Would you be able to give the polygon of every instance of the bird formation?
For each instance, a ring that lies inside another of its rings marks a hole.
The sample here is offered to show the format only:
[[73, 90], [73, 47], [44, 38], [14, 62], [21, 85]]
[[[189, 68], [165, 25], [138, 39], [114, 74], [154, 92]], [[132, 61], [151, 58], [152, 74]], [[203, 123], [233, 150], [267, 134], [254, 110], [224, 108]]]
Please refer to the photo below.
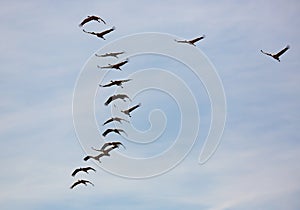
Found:
[[[100, 159], [106, 156], [111, 157], [110, 153], [121, 146], [126, 149], [124, 145], [119, 141], [114, 141], [110, 142], [106, 142], [98, 149], [92, 147], [90, 148], [94, 151], [99, 153], [95, 155], [88, 155], [82, 159], [85, 161], [92, 159], [101, 163]], [[121, 67], [122, 67], [129, 62], [128, 57], [127, 59], [115, 62], [114, 64], [108, 64], [104, 66], [97, 65], [98, 69], [106, 70], [110, 70], [114, 69], [117, 70], [122, 71]], [[110, 80], [110, 82], [106, 84], [99, 84], [99, 88], [110, 88], [114, 86], [123, 88], [123, 84], [131, 81], [131, 79], [123, 79], [119, 80]], [[107, 40], [104, 36], [116, 30], [115, 26], [113, 26], [105, 30], [99, 32], [87, 31], [83, 29], [84, 33], [92, 35], [104, 40]], [[92, 15], [87, 17], [78, 25], [81, 27], [92, 22], [97, 22], [101, 24], [107, 24], [105, 20], [98, 16]], [[131, 98], [125, 94], [119, 94], [111, 95], [104, 103], [105, 106], [107, 106], [116, 100], [120, 99], [126, 102], [127, 100], [131, 102]], [[118, 134], [119, 136], [126, 135], [127, 137], [127, 133], [123, 129], [119, 128], [107, 128], [102, 134], [103, 137], [106, 137], [110, 134]], [[113, 52], [107, 52], [103, 54], [95, 54], [95, 56], [104, 59], [107, 57], [112, 57], [118, 60], [120, 55], [126, 54], [126, 51], [117, 51]], [[205, 35], [200, 36], [189, 40], [179, 40], [175, 39], [174, 41], [180, 44], [186, 44], [196, 46], [196, 43], [204, 39]], [[275, 54], [270, 53], [260, 50], [264, 54], [271, 57], [279, 62], [280, 62], [280, 57], [291, 47], [288, 45], [283, 49]], [[130, 121], [121, 117], [113, 116], [107, 120], [101, 125], [104, 126], [113, 122], [118, 122], [120, 125], [123, 122], [130, 123]], [[85, 172], [83, 173], [89, 174], [89, 171], [93, 171], [96, 172], [96, 170], [89, 166], [76, 168], [72, 173], [71, 176], [74, 177], [79, 173]], [[141, 102], [129, 108], [124, 110], [120, 110], [120, 113], [122, 113], [129, 117], [133, 117], [131, 115], [132, 112], [141, 106]], [[83, 179], [79, 179], [70, 186], [71, 189], [81, 184], [87, 186], [87, 184], [94, 186], [94, 184], [88, 180]]]
[[[109, 141], [111, 142], [106, 142], [98, 149], [91, 147], [91, 149], [97, 154], [87, 155], [82, 160], [86, 162], [92, 159], [100, 163], [103, 157], [111, 157], [111, 152], [117, 149], [121, 146], [126, 149], [122, 142], [118, 141]], [[102, 59], [106, 59], [106, 57], [112, 57], [118, 60], [114, 63], [103, 66], [96, 65], [98, 69], [107, 70], [117, 70], [122, 71], [123, 66], [129, 62], [129, 58], [122, 60], [118, 61], [120, 56], [127, 53], [124, 51], [115, 51], [113, 52], [107, 52], [103, 54], [95, 54], [95, 56]], [[111, 79], [109, 83], [103, 84], [99, 84], [99, 88], [104, 88], [119, 87], [123, 88], [123, 85], [132, 81], [132, 79], [119, 79], [117, 80]], [[116, 101], [114, 100], [120, 100], [124, 102], [131, 102], [132, 100], [129, 96], [123, 93], [111, 95], [104, 103], [105, 106], [108, 106]], [[93, 22], [97, 22], [103, 24], [107, 24], [105, 20], [98, 16], [93, 15], [91, 16], [87, 16], [79, 25], [79, 27], [82, 27]], [[114, 128], [110, 127], [105, 129], [101, 135], [105, 138], [109, 135], [117, 134], [119, 136], [127, 135], [124, 129], [118, 128]], [[93, 35], [104, 40], [106, 40], [105, 36], [115, 30], [114, 26], [106, 30], [98, 32], [88, 31], [83, 28], [83, 32], [87, 34]], [[120, 116], [112, 116], [112, 117], [104, 121], [102, 125], [103, 127], [114, 122], [121, 124], [124, 122], [126, 123], [130, 123], [130, 121]], [[89, 166], [76, 168], [71, 175], [73, 177], [80, 173], [84, 172], [88, 175], [90, 170], [96, 172], [96, 170]], [[87, 186], [89, 184], [93, 186], [95, 185], [91, 181], [84, 179], [79, 179], [70, 186], [70, 190], [79, 185], [83, 185]], [[136, 105], [131, 107], [126, 110], [120, 110], [120, 114], [124, 114], [126, 116], [131, 117], [131, 112], [141, 106], [141, 102]]]

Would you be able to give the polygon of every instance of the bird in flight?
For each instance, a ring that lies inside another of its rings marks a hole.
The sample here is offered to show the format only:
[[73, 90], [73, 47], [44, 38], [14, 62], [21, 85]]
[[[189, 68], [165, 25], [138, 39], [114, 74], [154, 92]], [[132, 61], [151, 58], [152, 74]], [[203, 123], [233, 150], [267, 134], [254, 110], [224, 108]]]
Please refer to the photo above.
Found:
[[102, 151], [101, 152], [101, 153], [95, 156], [91, 156], [89, 155], [87, 156], [82, 160], [86, 161], [90, 159], [93, 159], [99, 161], [101, 164], [100, 158], [104, 156], [110, 156], [109, 152], [113, 150], [114, 149], [118, 148], [117, 144], [116, 146], [115, 144], [114, 146]]
[[104, 39], [102, 40], [107, 40], [104, 38], [104, 34], [105, 35], [115, 30], [115, 27], [110, 28], [112, 29], [108, 29], [104, 31], [100, 32], [93, 32], [85, 31], [87, 30], [83, 29], [84, 32], [89, 34], [94, 35], [98, 37]]
[[104, 104], [107, 106], [113, 101], [117, 99], [122, 99], [125, 103], [127, 98], [130, 102], [132, 100], [125, 94], [116, 94], [118, 95], [114, 95], [110, 96]]
[[118, 56], [125, 53], [124, 51], [120, 52], [113, 52], [102, 54], [101, 55], [95, 54], [95, 56], [100, 57], [113, 57], [118, 58]]
[[126, 149], [124, 145], [120, 142], [106, 142], [108, 143], [104, 143], [104, 144], [100, 149], [96, 149], [92, 147], [91, 148], [96, 151], [102, 152], [106, 150], [105, 149], [109, 146], [116, 146], [118, 149], [120, 145], [121, 146], [125, 149]]
[[101, 66], [97, 65], [98, 68], [103, 69], [116, 69], [122, 71], [122, 69], [120, 67], [126, 64], [127, 62], [128, 64], [128, 59], [125, 59], [127, 60], [114, 64], [109, 64], [106, 66]]
[[102, 124], [103, 126], [109, 123], [114, 121], [118, 122], [122, 124], [122, 121], [124, 121], [128, 123], [129, 123], [129, 121], [125, 119], [118, 117], [113, 117], [109, 119]]
[[109, 129], [111, 128], [107, 129], [107, 130], [103, 132], [102, 136], [106, 137], [109, 133], [113, 132], [117, 134], [121, 135], [121, 133], [124, 133], [127, 137], [127, 133], [122, 129], [116, 129], [118, 128], [113, 129]]
[[280, 62], [280, 61], [279, 57], [283, 54], [290, 48], [288, 44], [286, 47], [279, 52], [275, 54], [273, 54], [265, 52], [262, 50], [260, 51], [264, 54], [270, 56], [275, 59], [279, 62]]
[[126, 110], [121, 110], [121, 112], [122, 112], [130, 117], [131, 117], [130, 113], [137, 108], [141, 106], [141, 103], [138, 104]]
[[91, 182], [87, 180], [79, 180], [77, 181], [73, 184], [71, 184], [73, 185], [69, 188], [72, 189], [76, 186], [80, 184], [84, 184], [86, 187], [88, 182], [90, 184], [93, 186], [95, 185]]
[[203, 35], [203, 36], [195, 38], [196, 39], [188, 40], [177, 40], [175, 39], [176, 42], [181, 43], [186, 43], [191, 45], [196, 46], [195, 43], [205, 38], [205, 35]]
[[75, 169], [72, 174], [73, 178], [78, 172], [82, 171], [86, 173], [88, 173], [89, 170], [92, 170], [96, 172], [96, 170], [95, 169], [91, 167], [87, 167], [83, 168], [80, 167], [80, 168]]
[[123, 83], [131, 81], [131, 79], [127, 79], [125, 80], [111, 80], [110, 83], [109, 83], [105, 85], [98, 85], [101, 87], [109, 87], [114, 85], [119, 86], [122, 88], [123, 88]]
[[87, 16], [79, 25], [79, 27], [81, 27], [85, 24], [91, 21], [96, 21], [100, 23], [101, 20], [105, 25], [107, 23], [101, 18], [97, 16], [91, 15], [93, 16]]

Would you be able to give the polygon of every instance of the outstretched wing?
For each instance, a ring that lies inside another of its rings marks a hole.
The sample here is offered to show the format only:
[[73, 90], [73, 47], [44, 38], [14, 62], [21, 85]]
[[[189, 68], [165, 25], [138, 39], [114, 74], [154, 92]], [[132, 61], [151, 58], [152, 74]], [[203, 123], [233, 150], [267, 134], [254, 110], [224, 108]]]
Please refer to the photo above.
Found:
[[129, 112], [131, 112], [141, 106], [141, 103], [138, 104], [128, 109]]
[[92, 170], [96, 172], [96, 170], [94, 168], [90, 167], [86, 167], [85, 170], [88, 170], [86, 171], [91, 170]]
[[113, 96], [110, 96], [104, 104], [107, 106], [113, 101]]
[[288, 44], [286, 47], [275, 55], [277, 57], [281, 56], [283, 54], [290, 48]]
[[92, 156], [87, 156], [82, 160], [86, 161], [90, 159], [91, 157]]
[[195, 39], [188, 41], [191, 42], [192, 44], [196, 43], [196, 42], [201, 40], [205, 38], [205, 35], [203, 35], [203, 36], [195, 38]]
[[109, 119], [102, 124], [103, 126], [115, 120], [113, 119], [115, 118], [111, 118]]
[[81, 183], [79, 180], [77, 181], [71, 185], [70, 189], [72, 189], [76, 186]]
[[106, 30], [99, 33], [99, 35], [103, 35], [102, 36], [111, 32], [115, 30], [115, 27], [111, 27], [113, 28]]
[[81, 27], [85, 24], [92, 20], [94, 18], [90, 16], [89, 16], [83, 20], [79, 25], [79, 27]]
[[107, 129], [107, 130], [103, 132], [102, 136], [104, 136], [104, 137], [109, 133], [113, 131], [112, 129]]
[[259, 50], [264, 54], [272, 57], [273, 55], [269, 53], [263, 51], [263, 50]]
[[71, 175], [74, 177], [81, 169], [75, 169]]

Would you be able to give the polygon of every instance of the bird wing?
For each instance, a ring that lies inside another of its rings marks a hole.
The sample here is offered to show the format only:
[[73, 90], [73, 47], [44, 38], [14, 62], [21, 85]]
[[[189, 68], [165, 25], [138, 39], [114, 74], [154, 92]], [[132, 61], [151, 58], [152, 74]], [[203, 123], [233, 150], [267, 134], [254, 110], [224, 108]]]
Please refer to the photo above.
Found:
[[129, 113], [130, 112], [141, 106], [141, 104], [140, 103], [128, 109]]
[[105, 24], [107, 23], [100, 17], [96, 17], [99, 18], [97, 19], [103, 22]]
[[113, 100], [113, 96], [110, 96], [104, 104], [107, 106], [108, 104], [109, 106], [109, 102], [110, 104]]
[[75, 169], [71, 175], [74, 177], [81, 169]]
[[102, 135], [105, 137], [107, 134], [113, 131], [112, 129], [106, 129], [108, 130], [104, 131]]
[[82, 160], [86, 161], [90, 159], [91, 157], [92, 156], [87, 156]]
[[119, 63], [114, 64], [113, 67], [114, 68], [118, 68], [122, 66], [128, 62], [128, 60], [124, 60], [126, 61], [123, 61]]
[[202, 40], [205, 36], [200, 36], [202, 37], [198, 37], [194, 39], [189, 41], [190, 42], [193, 44], [197, 42], [198, 41]]
[[111, 118], [109, 119], [103, 123], [103, 126], [115, 120], [113, 119], [115, 118]]
[[132, 80], [133, 79], [127, 79], [125, 80], [120, 80], [118, 81], [124, 82], [128, 82]]
[[274, 56], [278, 57], [285, 53], [285, 52], [290, 48], [288, 44], [285, 48], [276, 54]]
[[95, 185], [91, 182], [86, 180], [86, 183], [88, 183], [92, 185], [93, 186]]
[[90, 16], [86, 18], [78, 25], [81, 27], [88, 22], [92, 20], [92, 17]]
[[131, 102], [131, 99], [125, 94], [119, 94], [115, 96], [117, 97], [115, 98], [123, 99], [128, 98]]
[[115, 27], [111, 27], [113, 28], [106, 30], [99, 33], [97, 34], [102, 36], [109, 33], [115, 30]]
[[128, 136], [126, 132], [122, 129], [118, 129], [117, 128], [118, 132], [122, 132], [127, 136]]
[[70, 189], [72, 189], [76, 186], [81, 183], [79, 180], [77, 181], [71, 185]]
[[264, 54], [270, 56], [274, 56], [271, 54], [263, 51], [263, 50], [259, 50]]
[[92, 170], [96, 172], [97, 171], [93, 168], [91, 167], [87, 167], [85, 168], [88, 172], [88, 170]]

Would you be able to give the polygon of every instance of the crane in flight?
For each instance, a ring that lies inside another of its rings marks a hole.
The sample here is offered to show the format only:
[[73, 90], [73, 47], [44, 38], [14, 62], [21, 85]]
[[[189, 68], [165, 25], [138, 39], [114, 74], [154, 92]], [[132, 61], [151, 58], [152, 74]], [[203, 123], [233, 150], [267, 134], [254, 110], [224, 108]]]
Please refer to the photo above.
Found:
[[79, 25], [79, 27], [81, 27], [87, 23], [91, 21], [96, 21], [100, 23], [102, 23], [99, 21], [101, 21], [105, 24], [107, 23], [101, 18], [99, 16], [91, 15], [92, 16], [87, 16]]
[[107, 40], [104, 38], [104, 34], [105, 35], [115, 30], [115, 27], [110, 28], [112, 29], [108, 29], [101, 32], [93, 32], [85, 31], [87, 30], [83, 29], [84, 32], [89, 34], [94, 35], [98, 37], [104, 39], [102, 40]]
[[119, 117], [112, 117], [106, 121], [102, 124], [103, 126], [114, 121], [118, 122], [122, 124], [122, 121], [129, 123], [131, 123], [127, 120]]
[[106, 148], [110, 146], [117, 146], [118, 149], [120, 145], [121, 146], [125, 149], [126, 149], [124, 145], [120, 142], [106, 142], [108, 143], [104, 143], [102, 147], [100, 149], [96, 149], [93, 147], [91, 147], [93, 150], [101, 152], [105, 151]]
[[101, 87], [110, 87], [114, 85], [118, 86], [122, 88], [123, 88], [123, 83], [131, 81], [131, 79], [127, 79], [125, 80], [111, 80], [110, 83], [109, 83], [105, 85], [98, 85]]
[[108, 106], [111, 102], [117, 99], [122, 99], [125, 103], [127, 98], [130, 102], [132, 100], [125, 94], [116, 94], [118, 95], [114, 95], [110, 96], [104, 104], [104, 105]]
[[88, 182], [90, 184], [93, 186], [95, 185], [91, 182], [87, 180], [79, 180], [74, 183], [72, 184], [73, 185], [69, 188], [72, 189], [76, 186], [80, 184], [84, 184], [86, 187]]
[[283, 54], [290, 48], [288, 44], [286, 47], [279, 52], [275, 54], [273, 54], [265, 52], [262, 50], [260, 51], [264, 54], [270, 56], [279, 62], [280, 62], [280, 61], [279, 57]]
[[101, 55], [95, 54], [95, 56], [100, 57], [111, 57], [120, 58], [118, 56], [125, 53], [126, 52], [123, 51], [119, 52], [113, 52], [102, 54]]
[[115, 128], [113, 129], [110, 128], [108, 129], [102, 133], [102, 136], [105, 137], [110, 133], [113, 132], [117, 134], [121, 135], [121, 133], [124, 133], [127, 137], [127, 133], [122, 129]]
[[196, 46], [195, 43], [205, 38], [205, 35], [203, 35], [203, 36], [195, 38], [191, 40], [177, 40], [175, 39], [176, 42], [181, 43], [186, 43], [191, 45]]
[[114, 69], [122, 71], [121, 66], [126, 65], [124, 64], [128, 63], [128, 59], [125, 59], [127, 60], [114, 64], [109, 64], [106, 66], [101, 66], [97, 65], [98, 68], [103, 69]]
[[96, 172], [96, 170], [95, 169], [91, 167], [87, 167], [83, 168], [80, 167], [80, 168], [75, 169], [71, 175], [74, 177], [78, 172], [83, 171], [83, 172], [88, 173], [89, 170], [92, 170]]
[[138, 104], [126, 110], [121, 110], [121, 112], [129, 116], [130, 117], [131, 117], [130, 113], [134, 110], [141, 106], [141, 103]]
[[119, 147], [115, 145], [105, 150], [101, 151], [101, 153], [95, 156], [91, 156], [89, 155], [87, 156], [82, 160], [86, 161], [90, 159], [93, 159], [99, 161], [101, 164], [100, 158], [104, 156], [110, 156], [109, 152], [110, 152], [115, 149]]

